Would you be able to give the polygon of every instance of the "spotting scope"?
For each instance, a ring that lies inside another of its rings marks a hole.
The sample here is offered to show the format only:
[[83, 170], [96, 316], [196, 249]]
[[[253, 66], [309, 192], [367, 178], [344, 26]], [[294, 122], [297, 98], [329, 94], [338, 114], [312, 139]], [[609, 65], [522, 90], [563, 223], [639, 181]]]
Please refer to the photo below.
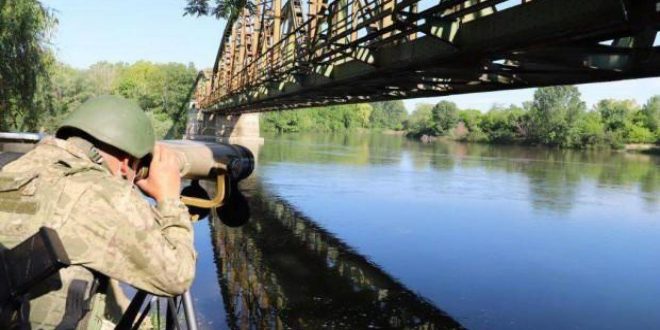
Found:
[[[180, 174], [183, 179], [198, 180], [211, 179], [215, 179], [219, 171], [227, 173], [233, 182], [239, 181], [249, 176], [252, 172], [254, 168], [254, 158], [250, 150], [242, 146], [233, 144], [225, 144], [193, 141], [187, 140], [162, 140], [157, 143], [164, 146], [168, 149], [174, 151], [179, 165]], [[149, 156], [144, 162], [144, 166], [140, 170], [139, 175], [143, 177], [148, 176], [148, 164], [151, 160]]]
[[[232, 188], [240, 181], [248, 177], [254, 171], [254, 156], [250, 150], [240, 145], [210, 142], [205, 142], [186, 140], [163, 140], [158, 143], [175, 152], [177, 158], [182, 179], [197, 180], [211, 180], [216, 182], [216, 196], [212, 199], [208, 199], [190, 196], [182, 196], [182, 200], [186, 205], [204, 208], [213, 208], [221, 206], [228, 198]], [[147, 159], [140, 171], [139, 175], [144, 177], [148, 176], [148, 164], [151, 159]]]

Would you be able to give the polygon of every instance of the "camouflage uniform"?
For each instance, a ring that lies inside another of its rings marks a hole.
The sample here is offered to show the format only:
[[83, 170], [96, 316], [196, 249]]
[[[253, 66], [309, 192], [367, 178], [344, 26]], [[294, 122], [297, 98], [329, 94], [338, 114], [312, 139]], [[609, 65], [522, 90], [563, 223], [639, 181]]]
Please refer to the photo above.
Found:
[[[106, 302], [111, 295], [107, 287], [101, 286], [94, 296], [89, 296], [94, 278], [104, 278], [100, 274], [155, 294], [169, 296], [181, 293], [188, 288], [194, 276], [196, 254], [193, 247], [192, 225], [186, 208], [178, 199], [166, 200], [154, 207], [148, 203], [130, 182], [112, 175], [107, 168], [93, 161], [80, 145], [86, 141], [76, 138], [65, 140], [49, 138], [41, 142], [36, 148], [17, 160], [5, 166], [0, 173], [0, 243], [8, 249], [36, 232], [41, 225], [56, 229], [74, 266], [60, 271], [60, 280], [53, 278], [34, 292], [30, 305], [30, 320], [33, 329], [73, 328], [81, 316], [80, 306], [91, 302], [91, 312], [83, 309], [84, 318], [77, 328], [101, 329], [106, 327], [111, 308]], [[74, 287], [83, 288], [84, 294], [72, 294]]]

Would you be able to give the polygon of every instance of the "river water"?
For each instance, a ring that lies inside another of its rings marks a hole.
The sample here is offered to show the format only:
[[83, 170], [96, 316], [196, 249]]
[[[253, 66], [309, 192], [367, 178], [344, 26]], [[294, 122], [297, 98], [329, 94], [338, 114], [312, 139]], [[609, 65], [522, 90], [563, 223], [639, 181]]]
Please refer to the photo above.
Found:
[[244, 196], [235, 195], [231, 206], [213, 213], [209, 220], [196, 223], [196, 245], [199, 252], [197, 277], [192, 290], [203, 329], [389, 328], [554, 329], [660, 329], [660, 157], [609, 151], [552, 150], [543, 148], [438, 142], [426, 145], [400, 137], [380, 134], [328, 135], [300, 135], [268, 136], [259, 151], [257, 173], [240, 185]]

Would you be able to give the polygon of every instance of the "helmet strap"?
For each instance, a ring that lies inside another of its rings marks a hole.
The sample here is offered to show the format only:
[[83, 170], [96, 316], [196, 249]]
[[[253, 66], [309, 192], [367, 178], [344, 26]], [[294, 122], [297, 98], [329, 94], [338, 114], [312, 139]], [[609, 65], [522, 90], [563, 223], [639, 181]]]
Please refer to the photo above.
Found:
[[103, 164], [103, 158], [97, 148], [90, 142], [84, 139], [79, 137], [74, 136], [67, 139], [67, 141], [75, 146], [81, 150], [85, 152], [86, 156], [95, 163], [100, 165]]

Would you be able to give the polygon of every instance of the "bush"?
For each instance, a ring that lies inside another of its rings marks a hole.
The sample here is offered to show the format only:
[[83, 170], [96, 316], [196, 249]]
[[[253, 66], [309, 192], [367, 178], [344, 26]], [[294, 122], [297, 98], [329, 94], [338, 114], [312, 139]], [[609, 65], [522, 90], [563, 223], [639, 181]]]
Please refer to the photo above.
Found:
[[487, 134], [482, 131], [479, 127], [476, 127], [476, 128], [470, 131], [466, 137], [465, 140], [471, 142], [489, 142], [489, 138]]
[[525, 124], [525, 111], [521, 108], [512, 105], [508, 108], [493, 107], [489, 112], [482, 116], [480, 121], [483, 132], [487, 137], [487, 141], [502, 143], [511, 143], [523, 139], [526, 133]]
[[656, 140], [656, 136], [647, 128], [632, 124], [626, 127], [627, 133], [627, 142], [636, 143], [654, 143]]
[[480, 128], [482, 117], [482, 113], [478, 110], [469, 109], [465, 110], [459, 110], [458, 115], [460, 122], [463, 122], [466, 127], [469, 131], [473, 131]]
[[603, 143], [605, 140], [605, 132], [604, 125], [601, 120], [600, 113], [593, 111], [591, 111], [582, 116], [578, 122], [577, 126], [580, 137], [580, 145], [591, 145]]

